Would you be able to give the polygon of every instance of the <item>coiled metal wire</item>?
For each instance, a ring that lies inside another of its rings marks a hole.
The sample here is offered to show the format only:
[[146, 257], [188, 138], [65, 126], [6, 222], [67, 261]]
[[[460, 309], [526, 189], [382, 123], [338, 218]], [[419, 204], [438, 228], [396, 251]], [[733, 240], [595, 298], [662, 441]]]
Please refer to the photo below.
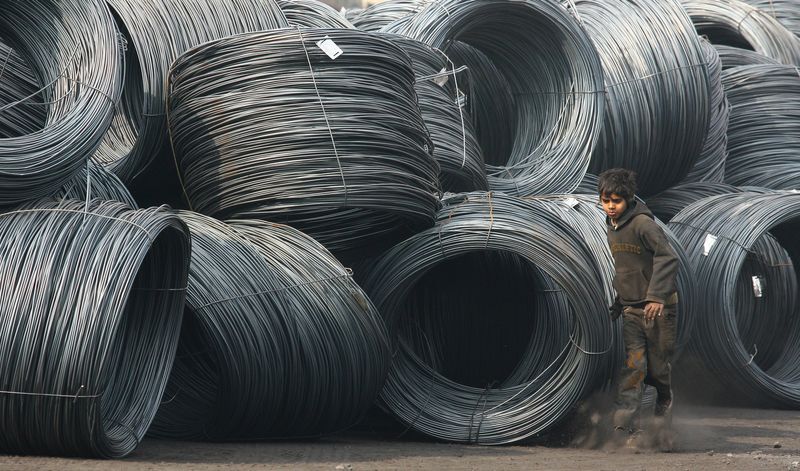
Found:
[[376, 32], [396, 21], [418, 12], [429, 2], [426, 0], [388, 0], [375, 3], [355, 14], [351, 20], [352, 24], [361, 31]]
[[645, 196], [655, 194], [677, 183], [686, 176], [703, 150], [711, 114], [709, 81], [705, 56], [691, 22], [677, 0], [651, 0], [632, 2], [610, 2], [603, 0], [577, 0], [573, 10], [591, 37], [603, 62], [606, 92], [605, 127], [592, 158], [590, 171], [597, 174], [606, 169], [616, 167], [630, 168], [637, 171], [640, 193]]
[[129, 454], [139, 444], [158, 408], [173, 362], [180, 329], [188, 272], [190, 242], [186, 228], [179, 219], [161, 208], [133, 211], [116, 202], [47, 201], [35, 203], [0, 215], [0, 273], [4, 282], [0, 294], [0, 448], [5, 453], [28, 453], [118, 458]]
[[[0, 114], [0, 138], [16, 137], [34, 132], [44, 127], [47, 115], [47, 109], [42, 102], [41, 98], [36, 92], [41, 88], [31, 68], [18, 53], [11, 47], [2, 42], [2, 38], [0, 38], [0, 91], [0, 106], [3, 110]], [[10, 108], [5, 108], [8, 104], [16, 102], [27, 97], [31, 97]]]
[[463, 75], [444, 53], [421, 42], [401, 36], [386, 34], [388, 38], [403, 49], [411, 58], [416, 78], [415, 88], [422, 116], [431, 135], [434, 147], [433, 156], [440, 166], [440, 182], [443, 191], [457, 192], [488, 189], [488, 185], [482, 151], [477, 141], [470, 117], [459, 100], [463, 96], [460, 83], [463, 79]]
[[767, 65], [775, 65], [781, 62], [754, 51], [737, 47], [715, 44], [715, 46], [722, 62], [723, 70], [746, 65], [754, 65], [758, 64]]
[[494, 63], [508, 82], [515, 97], [515, 107], [516, 123], [510, 155], [489, 155], [490, 149], [483, 149], [486, 162], [501, 161], [502, 165], [487, 165], [489, 188], [510, 194], [529, 195], [572, 191], [581, 181], [603, 124], [603, 74], [601, 62], [586, 32], [559, 3], [549, 0], [445, 0], [426, 4], [418, 12], [386, 26], [383, 31], [397, 33], [422, 41], [448, 54], [451, 41], [459, 40], [480, 51]]
[[654, 196], [647, 198], [646, 203], [655, 216], [664, 221], [668, 222], [683, 209], [693, 203], [701, 199], [712, 196], [736, 193], [743, 191], [736, 187], [725, 183], [709, 182], [693, 182], [689, 183], [684, 183], [671, 188]]
[[[169, 123], [175, 152], [187, 196], [195, 211], [215, 216], [271, 220], [292, 225], [314, 237], [339, 256], [353, 250], [364, 256], [367, 251], [380, 249], [431, 224], [438, 205], [438, 166], [432, 157], [433, 145], [418, 108], [410, 59], [399, 47], [376, 35], [345, 29], [292, 29], [240, 35], [205, 44], [182, 56], [172, 67]], [[316, 45], [327, 37], [344, 51], [335, 61]]]
[[55, 198], [79, 200], [96, 199], [122, 202], [132, 209], [138, 209], [137, 203], [125, 185], [120, 181], [118, 177], [103, 166], [90, 160], [86, 166], [70, 181], [57, 192], [51, 195]]
[[384, 323], [368, 298], [336, 259], [313, 239], [287, 226], [257, 221], [233, 221], [227, 224], [196, 213], [179, 212], [190, 228], [193, 246], [186, 313], [175, 365], [163, 403], [149, 433], [161, 437], [214, 440], [302, 437], [330, 433], [353, 425], [373, 403], [383, 384], [389, 364], [389, 344]]
[[[705, 362], [706, 370], [732, 395], [744, 395], [751, 403], [799, 407], [800, 400], [800, 318], [797, 314], [797, 284], [795, 268], [798, 253], [797, 226], [800, 215], [800, 195], [792, 192], [779, 191], [762, 193], [747, 192], [709, 197], [696, 202], [684, 209], [671, 220], [670, 226], [684, 245], [695, 268], [698, 290], [705, 295], [699, 299], [698, 309], [704, 313], [695, 332], [692, 350]], [[770, 233], [781, 246], [757, 247], [758, 240], [770, 244]], [[753, 315], [753, 311], [768, 315], [762, 319]], [[754, 309], [753, 304], [767, 304], [759, 309]]]
[[723, 72], [723, 83], [731, 108], [728, 136], [728, 158], [726, 164], [725, 182], [737, 186], [750, 185], [778, 189], [789, 189], [800, 188], [800, 174], [797, 170], [800, 163], [800, 74], [795, 66], [775, 65], [753, 65], [729, 69]]
[[98, 146], [111, 122], [113, 112], [121, 94], [123, 61], [114, 20], [105, 3], [97, 0], [67, 0], [60, 2], [37, 0], [28, 2], [6, 2], [0, 10], [0, 29], [3, 33], [3, 40], [28, 64], [41, 85], [37, 93], [0, 106], [0, 116], [17, 106], [30, 105], [29, 98], [47, 104], [45, 127], [9, 137], [0, 137], [0, 207], [48, 195], [75, 175]]
[[745, 2], [761, 10], [776, 19], [785, 27], [800, 38], [800, 3], [796, 0], [745, 0]]
[[317, 0], [278, 0], [276, 1], [290, 26], [314, 28], [337, 28], [354, 29], [355, 27], [344, 17], [338, 12], [330, 6]]
[[409, 428], [442, 440], [484, 444], [514, 443], [545, 431], [562, 419], [576, 402], [613, 375], [613, 337], [606, 306], [602, 267], [584, 238], [547, 207], [555, 203], [537, 200], [528, 201], [496, 193], [469, 193], [446, 198], [436, 226], [398, 244], [381, 257], [368, 273], [365, 288], [388, 323], [397, 346], [391, 369], [381, 396], [383, 405]]
[[[126, 51], [127, 64], [123, 99], [114, 116], [114, 121], [95, 157], [124, 181], [129, 182], [146, 168], [161, 151], [166, 135], [166, 119], [167, 77], [170, 65], [178, 56], [194, 46], [216, 39], [239, 33], [285, 27], [288, 23], [274, 0], [107, 0], [127, 38]], [[174, 171], [171, 162], [161, 163], [164, 171]]]
[[788, 30], [765, 10], [756, 8], [740, 0], [682, 0], [683, 7], [691, 18], [699, 34], [707, 36], [713, 44], [723, 44], [752, 50], [777, 60], [784, 64], [800, 65], [800, 39]]

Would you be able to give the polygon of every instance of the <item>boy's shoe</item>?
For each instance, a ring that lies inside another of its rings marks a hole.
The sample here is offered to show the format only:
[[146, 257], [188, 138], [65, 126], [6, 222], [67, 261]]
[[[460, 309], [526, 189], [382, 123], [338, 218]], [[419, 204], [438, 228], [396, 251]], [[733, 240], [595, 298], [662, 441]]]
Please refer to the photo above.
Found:
[[654, 415], [657, 417], [662, 417], [666, 416], [671, 412], [673, 400], [672, 398], [665, 401], [657, 401], [655, 406]]

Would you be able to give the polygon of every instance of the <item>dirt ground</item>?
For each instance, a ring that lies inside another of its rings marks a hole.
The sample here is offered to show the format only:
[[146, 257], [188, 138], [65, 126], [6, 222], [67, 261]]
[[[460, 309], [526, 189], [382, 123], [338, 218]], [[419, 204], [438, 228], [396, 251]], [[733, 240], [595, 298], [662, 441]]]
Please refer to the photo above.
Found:
[[0, 470], [131, 470], [312, 469], [327, 470], [426, 469], [448, 470], [463, 469], [508, 469], [679, 470], [800, 469], [800, 411], [761, 410], [753, 409], [694, 407], [676, 409], [675, 428], [677, 435], [674, 452], [667, 453], [651, 450], [606, 449], [602, 450], [583, 449], [572, 446], [544, 446], [538, 445], [490, 447], [444, 444], [406, 437], [402, 439], [383, 433], [350, 432], [344, 435], [310, 442], [288, 442], [217, 444], [163, 441], [146, 439], [134, 453], [124, 460], [112, 461], [35, 457], [0, 456]]

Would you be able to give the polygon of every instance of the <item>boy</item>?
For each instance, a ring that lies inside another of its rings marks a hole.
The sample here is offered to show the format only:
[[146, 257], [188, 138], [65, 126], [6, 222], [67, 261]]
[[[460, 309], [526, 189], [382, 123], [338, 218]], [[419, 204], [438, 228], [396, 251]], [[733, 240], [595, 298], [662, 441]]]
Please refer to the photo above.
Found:
[[657, 391], [655, 414], [657, 420], [669, 425], [673, 400], [671, 388], [671, 359], [674, 350], [675, 334], [675, 317], [678, 298], [676, 287], [677, 258], [661, 228], [657, 225], [651, 212], [641, 201], [636, 201], [634, 197], [636, 189], [635, 173], [625, 169], [610, 169], [599, 175], [598, 190], [603, 209], [607, 216], [607, 237], [614, 260], [615, 274], [613, 285], [617, 294], [614, 305], [610, 309], [613, 319], [623, 315], [623, 335], [626, 354], [625, 363], [621, 372], [613, 422], [617, 434], [624, 434], [630, 445], [635, 438], [644, 385], [652, 385]]

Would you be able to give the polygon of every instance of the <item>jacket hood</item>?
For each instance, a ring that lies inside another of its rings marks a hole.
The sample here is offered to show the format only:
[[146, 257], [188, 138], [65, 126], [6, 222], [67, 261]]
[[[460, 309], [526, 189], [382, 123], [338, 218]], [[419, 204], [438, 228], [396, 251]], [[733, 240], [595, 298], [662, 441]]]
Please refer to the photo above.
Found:
[[645, 203], [639, 200], [633, 200], [627, 210], [618, 218], [616, 226], [612, 223], [610, 218], [606, 216], [607, 225], [614, 230], [618, 230], [623, 227], [635, 217], [642, 213], [652, 219], [655, 219], [653, 214], [646, 205]]

